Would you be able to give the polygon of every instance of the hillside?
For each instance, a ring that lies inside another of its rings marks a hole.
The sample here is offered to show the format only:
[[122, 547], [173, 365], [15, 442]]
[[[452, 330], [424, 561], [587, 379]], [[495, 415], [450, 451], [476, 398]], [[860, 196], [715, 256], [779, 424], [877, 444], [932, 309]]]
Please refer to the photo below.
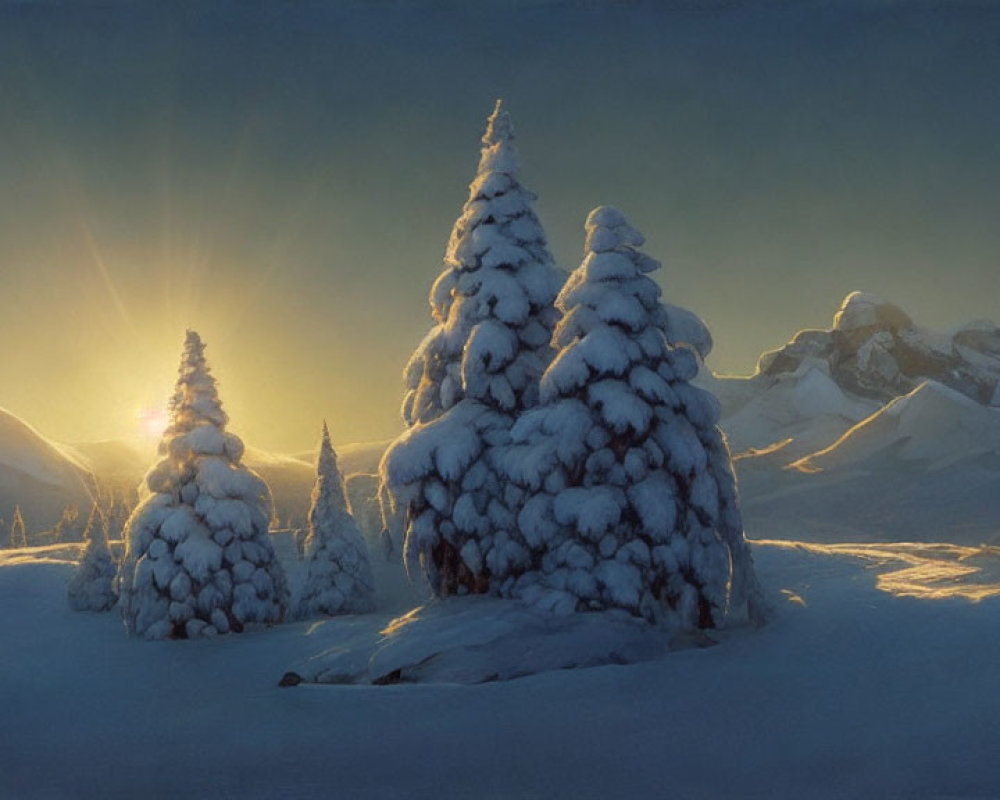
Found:
[[872, 468], [877, 464], [887, 467], [918, 466], [930, 470], [941, 469], [963, 462], [989, 462], [992, 458], [1000, 467], [1000, 408], [987, 407], [940, 383], [928, 380], [908, 394], [896, 399], [849, 430], [832, 445], [794, 462], [791, 467], [804, 472], [814, 472], [853, 468]]
[[8, 411], [0, 408], [0, 516], [9, 523], [16, 505], [20, 505], [29, 535], [49, 528], [57, 522], [65, 506], [74, 505], [84, 509], [91, 503], [92, 478], [84, 464], [74, 458], [72, 453], [53, 443], [27, 423]]

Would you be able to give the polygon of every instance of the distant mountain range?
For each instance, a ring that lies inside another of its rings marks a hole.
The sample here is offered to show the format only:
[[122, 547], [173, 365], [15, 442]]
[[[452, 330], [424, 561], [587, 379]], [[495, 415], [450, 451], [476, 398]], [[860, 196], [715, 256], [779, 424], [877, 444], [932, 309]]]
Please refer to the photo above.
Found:
[[[65, 507], [74, 505], [86, 514], [99, 485], [120, 494], [133, 492], [152, 463], [155, 456], [123, 441], [107, 440], [69, 445], [55, 443], [9, 411], [0, 409], [0, 519], [9, 524], [16, 504], [20, 506], [30, 537], [51, 529], [58, 521]], [[244, 462], [261, 475], [271, 488], [279, 523], [304, 523], [315, 475], [315, 453], [306, 452], [292, 456], [275, 454], [247, 446]], [[389, 442], [344, 444], [337, 449], [343, 475], [375, 472], [382, 452]], [[6, 530], [0, 526], [0, 547], [7, 545]]]
[[744, 377], [713, 376], [704, 369], [699, 382], [719, 397], [723, 410], [722, 427], [727, 431], [733, 452], [767, 449], [787, 439], [783, 450], [789, 462], [830, 446], [849, 429], [878, 412], [886, 403], [908, 394], [928, 380], [943, 385], [983, 408], [1000, 405], [1000, 330], [991, 322], [976, 322], [943, 334], [916, 326], [903, 310], [870, 294], [856, 292], [846, 296], [829, 329], [800, 331], [784, 346], [761, 355], [755, 375]]
[[757, 372], [763, 379], [795, 372], [807, 361], [819, 361], [826, 364], [832, 380], [846, 392], [882, 403], [910, 392], [925, 380], [933, 380], [948, 386], [984, 405], [1000, 405], [1000, 329], [990, 321], [978, 321], [944, 333], [932, 331], [916, 325], [902, 309], [871, 294], [855, 292], [847, 296], [835, 316], [831, 329], [801, 331], [787, 344], [760, 357]]
[[1000, 543], [1000, 332], [992, 322], [977, 322], [943, 334], [917, 327], [903, 310], [872, 295], [853, 293], [845, 299], [829, 330], [801, 331], [786, 345], [761, 357], [756, 374], [748, 377], [718, 377], [704, 371], [698, 380], [720, 398], [722, 418], [736, 461], [749, 536], [798, 536], [805, 520], [834, 540], [897, 539], [950, 541], [963, 544]]

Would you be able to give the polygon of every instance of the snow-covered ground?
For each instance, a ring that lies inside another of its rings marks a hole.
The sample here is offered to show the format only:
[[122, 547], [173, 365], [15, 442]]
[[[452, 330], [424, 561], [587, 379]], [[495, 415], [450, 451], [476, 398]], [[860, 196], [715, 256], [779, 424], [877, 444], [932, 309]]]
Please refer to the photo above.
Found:
[[777, 610], [767, 628], [715, 634], [717, 646], [684, 649], [641, 663], [549, 672], [515, 680], [472, 685], [434, 683], [385, 686], [277, 685], [288, 667], [346, 640], [370, 637], [389, 623], [392, 613], [289, 625], [211, 640], [144, 642], [126, 639], [118, 615], [70, 612], [64, 592], [79, 545], [2, 552], [0, 565], [0, 798], [232, 797], [247, 798], [866, 797], [1000, 797], [1000, 695], [995, 688], [1000, 649], [1000, 556], [995, 549], [898, 545], [811, 545], [769, 540], [755, 545], [758, 571]]

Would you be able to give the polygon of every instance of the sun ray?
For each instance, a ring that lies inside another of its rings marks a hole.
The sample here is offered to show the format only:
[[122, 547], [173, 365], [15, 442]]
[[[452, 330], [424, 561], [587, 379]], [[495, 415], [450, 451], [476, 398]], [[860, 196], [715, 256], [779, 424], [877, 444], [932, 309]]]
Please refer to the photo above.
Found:
[[91, 230], [85, 221], [80, 221], [78, 226], [91, 261], [99, 275], [117, 313], [128, 329], [135, 335], [136, 328], [131, 318], [109, 271]]

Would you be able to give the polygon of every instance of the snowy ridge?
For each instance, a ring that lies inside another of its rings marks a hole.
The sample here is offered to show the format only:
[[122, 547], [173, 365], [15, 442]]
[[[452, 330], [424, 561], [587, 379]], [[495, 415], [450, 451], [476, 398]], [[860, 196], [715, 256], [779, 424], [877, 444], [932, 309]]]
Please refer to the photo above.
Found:
[[878, 410], [878, 403], [849, 395], [831, 378], [827, 363], [821, 359], [809, 358], [803, 360], [794, 371], [756, 379], [755, 395], [735, 412], [723, 418], [721, 424], [734, 451], [739, 453], [752, 449], [766, 449], [778, 442], [790, 439], [784, 453], [788, 458], [800, 457], [819, 450], [837, 439], [846, 431]]
[[92, 501], [93, 478], [86, 466], [67, 449], [47, 439], [30, 425], [5, 409], [0, 409], [0, 518], [11, 521], [15, 506], [19, 505], [28, 527], [29, 536], [56, 523], [65, 506], [89, 507]]
[[85, 468], [100, 480], [108, 483], [122, 481], [137, 484], [147, 468], [149, 457], [128, 443], [118, 440], [102, 440], [98, 441], [58, 445], [59, 449]]
[[[926, 381], [942, 385], [984, 407], [1000, 406], [1000, 329], [989, 320], [972, 322], [942, 333], [918, 327], [902, 309], [873, 295], [857, 292], [846, 296], [829, 330], [801, 330], [784, 346], [761, 356], [754, 376], [716, 376], [703, 369], [695, 381], [718, 397], [722, 405], [721, 425], [745, 467], [755, 468], [764, 462], [753, 463], [758, 451], [767, 450], [769, 463], [790, 463], [832, 447], [841, 437], [895, 399], [910, 394]], [[966, 427], [991, 419], [968, 406], [972, 415]], [[784, 442], [780, 457], [774, 445]]]
[[[275, 514], [280, 525], [290, 522], [303, 527], [309, 504], [310, 492], [315, 479], [315, 464], [318, 453], [315, 449], [292, 454], [285, 454], [268, 451], [246, 444], [242, 461], [265, 481], [272, 492]], [[149, 460], [130, 444], [116, 439], [55, 446], [92, 473], [100, 483], [129, 490], [140, 484], [148, 468]], [[337, 446], [338, 463], [346, 482], [356, 473], [372, 474], [377, 472], [379, 462], [389, 440], [370, 442], [356, 442]], [[373, 490], [366, 495], [375, 498], [377, 493]], [[377, 525], [373, 523], [369, 527], [376, 528], [374, 535], [378, 534]], [[52, 525], [53, 519], [45, 525]]]
[[862, 466], [879, 457], [899, 463], [919, 463], [930, 469], [942, 469], [959, 461], [989, 454], [1000, 456], [1000, 410], [980, 405], [957, 391], [937, 382], [926, 381], [908, 394], [893, 401], [848, 431], [831, 446], [794, 462], [790, 467], [806, 472], [824, 471]]

